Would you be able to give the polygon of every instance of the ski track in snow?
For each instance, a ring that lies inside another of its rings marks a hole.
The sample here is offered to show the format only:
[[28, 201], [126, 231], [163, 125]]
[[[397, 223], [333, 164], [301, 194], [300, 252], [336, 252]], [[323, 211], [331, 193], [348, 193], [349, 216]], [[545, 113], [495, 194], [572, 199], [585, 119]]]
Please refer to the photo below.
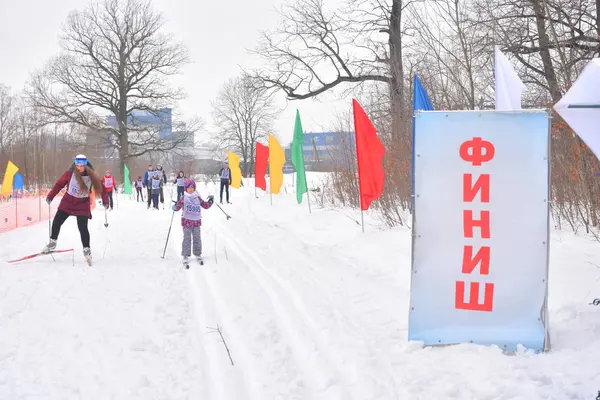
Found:
[[[181, 270], [188, 275], [188, 286], [195, 300], [194, 305], [196, 319], [206, 350], [209, 356], [205, 361], [210, 372], [210, 390], [209, 399], [237, 399], [260, 400], [256, 386], [257, 380], [252, 376], [253, 365], [242, 362], [236, 363], [234, 357], [234, 366], [231, 365], [227, 351], [218, 333], [212, 330], [219, 326], [224, 337], [229, 347], [235, 347], [235, 354], [244, 354], [245, 348], [237, 336], [235, 330], [229, 330], [227, 307], [223, 303], [219, 296], [220, 290], [216, 286], [211, 275], [215, 273], [214, 264], [210, 256], [210, 241], [205, 238], [211, 232], [202, 232], [203, 248], [205, 266], [200, 265], [196, 260], [190, 259], [190, 269], [186, 270], [180, 262]], [[180, 224], [181, 213], [177, 213], [174, 223], [173, 239], [171, 243], [171, 254], [179, 260], [181, 256], [181, 244], [183, 237]], [[209, 217], [204, 213], [203, 218], [204, 225]]]
[[[330, 398], [340, 399], [389, 398], [394, 395], [384, 388], [395, 387], [395, 376], [388, 361], [389, 345], [404, 339], [406, 326], [402, 326], [394, 315], [397, 311], [397, 305], [373, 302], [371, 297], [375, 293], [387, 293], [392, 299], [399, 292], [395, 286], [390, 285], [388, 276], [364, 274], [369, 270], [369, 261], [357, 265], [348, 257], [340, 257], [340, 248], [318, 237], [299, 237], [289, 226], [257, 219], [253, 207], [248, 207], [246, 215], [243, 240], [248, 243], [246, 246], [238, 236], [236, 242], [277, 285], [290, 296], [294, 305], [312, 330], [313, 336], [317, 338], [321, 349], [332, 349], [327, 351], [328, 359], [337, 369], [345, 390], [345, 394]], [[286, 247], [276, 243], [270, 245], [268, 240], [261, 243], [261, 238], [286, 237]], [[272, 261], [269, 268], [249, 246], [259, 249], [264, 258]], [[296, 292], [300, 289], [305, 294], [303, 298], [312, 301], [309, 307]], [[293, 256], [293, 264], [283, 261]], [[294, 268], [302, 268], [303, 273], [295, 273]], [[351, 224], [350, 229], [357, 230]], [[259, 229], [262, 235], [256, 235]]]
[[253, 277], [270, 300], [271, 305], [277, 316], [277, 320], [290, 342], [290, 347], [295, 361], [314, 390], [308, 398], [314, 399], [349, 398], [348, 385], [339, 370], [337, 361], [333, 355], [329, 353], [328, 347], [324, 344], [316, 325], [305, 308], [300, 297], [290, 285], [286, 285], [268, 270], [253, 251], [229, 232], [227, 228], [223, 227], [220, 233], [232, 244], [229, 248], [238, 256], [238, 260], [248, 267]]

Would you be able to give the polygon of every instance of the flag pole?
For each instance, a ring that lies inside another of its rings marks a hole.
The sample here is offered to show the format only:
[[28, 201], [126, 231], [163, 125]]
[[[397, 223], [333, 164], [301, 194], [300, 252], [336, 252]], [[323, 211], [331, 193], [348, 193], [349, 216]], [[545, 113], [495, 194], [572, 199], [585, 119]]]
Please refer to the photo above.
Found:
[[[358, 167], [357, 169], [357, 180], [358, 184], [359, 202], [359, 206], [361, 210], [361, 223], [362, 231], [364, 234], [364, 212], [362, 208], [362, 203], [360, 187], [360, 176], [358, 172]], [[357, 165], [358, 163], [358, 154], [357, 155]], [[358, 152], [358, 148], [356, 151]]]
[[362, 208], [362, 202], [360, 186], [360, 171], [359, 166], [358, 147], [359, 149], [358, 142], [358, 138], [356, 132], [356, 117], [355, 112], [353, 109], [353, 114], [355, 130], [355, 134], [356, 150], [355, 148], [356, 154], [357, 176], [357, 182], [359, 198], [359, 207], [361, 211], [361, 225], [362, 231], [364, 234], [364, 212]]
[[[307, 196], [307, 200], [309, 212], [309, 214], [313, 213], [311, 211], [310, 196], [310, 192], [308, 188], [308, 182], [306, 176], [306, 170], [304, 167], [304, 176], [306, 187], [307, 193], [306, 191]], [[297, 184], [296, 186], [296, 191], [297, 189]]]
[[[271, 207], [273, 205], [272, 196], [272, 185], [270, 171], [269, 169], [269, 191], [270, 199], [270, 203]], [[270, 166], [269, 167], [270, 169]]]
[[361, 208], [361, 222], [362, 230], [363, 234], [365, 232], [364, 227], [364, 212]]

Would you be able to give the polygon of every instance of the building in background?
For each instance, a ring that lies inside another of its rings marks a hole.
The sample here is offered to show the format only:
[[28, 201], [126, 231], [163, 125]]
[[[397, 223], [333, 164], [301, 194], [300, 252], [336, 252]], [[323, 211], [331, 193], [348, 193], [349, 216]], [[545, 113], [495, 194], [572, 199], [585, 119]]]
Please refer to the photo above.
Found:
[[[128, 118], [128, 126], [144, 128], [143, 127], [153, 128], [157, 130], [161, 139], [166, 139], [172, 135], [172, 108], [162, 108], [156, 113], [152, 113], [148, 111], [133, 111]], [[112, 115], [107, 118], [107, 124], [114, 128], [118, 128], [116, 116]]]
[[[309, 132], [304, 134], [303, 152], [306, 171], [332, 171], [338, 168], [353, 168], [355, 163], [354, 159], [355, 151], [355, 147], [354, 132]], [[286, 163], [283, 171], [287, 173], [295, 171], [291, 160], [291, 142], [285, 149]]]
[[[172, 108], [163, 108], [154, 113], [148, 111], [134, 110], [128, 117], [127, 124], [134, 135], [136, 130], [145, 131], [150, 135], [158, 133], [160, 139], [166, 142], [173, 139], [172, 112]], [[107, 144], [106, 157], [118, 156], [118, 154], [113, 155], [116, 142], [116, 137], [113, 135], [106, 135]], [[106, 120], [107, 124], [114, 129], [118, 129], [118, 123], [115, 115], [109, 115]], [[145, 161], [152, 162], [153, 155], [149, 154]], [[172, 160], [155, 161], [166, 165]], [[132, 151], [136, 152], [135, 145], [130, 145]]]

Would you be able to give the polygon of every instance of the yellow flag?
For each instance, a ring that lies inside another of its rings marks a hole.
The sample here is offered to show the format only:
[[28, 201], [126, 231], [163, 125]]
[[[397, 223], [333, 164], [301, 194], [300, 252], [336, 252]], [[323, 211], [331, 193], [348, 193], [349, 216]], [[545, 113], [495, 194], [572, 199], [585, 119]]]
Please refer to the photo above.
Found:
[[242, 180], [241, 170], [239, 165], [240, 163], [240, 157], [229, 150], [228, 155], [228, 162], [230, 170], [231, 176], [231, 186], [235, 188], [240, 188]]
[[283, 167], [285, 163], [285, 152], [277, 140], [273, 135], [269, 134], [268, 140], [269, 148], [269, 164], [270, 186], [270, 192], [274, 194], [279, 194], [283, 181]]
[[2, 196], [7, 197], [12, 193], [13, 189], [13, 183], [14, 175], [18, 172], [19, 168], [14, 164], [10, 161], [9, 161], [5, 172], [1, 190], [0, 193]]

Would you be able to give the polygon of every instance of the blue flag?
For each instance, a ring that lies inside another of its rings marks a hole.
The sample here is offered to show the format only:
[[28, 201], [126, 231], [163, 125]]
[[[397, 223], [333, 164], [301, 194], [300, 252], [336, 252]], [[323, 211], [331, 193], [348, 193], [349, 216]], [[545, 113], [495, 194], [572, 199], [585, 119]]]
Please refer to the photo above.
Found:
[[413, 93], [413, 110], [432, 110], [434, 109], [430, 101], [426, 91], [422, 85], [417, 75], [414, 76]]
[[13, 184], [13, 190], [23, 190], [24, 188], [24, 183], [22, 174], [16, 173], [14, 177]]
[[14, 175], [13, 182], [13, 196], [16, 198], [23, 198], [24, 193], [24, 184], [23, 177], [21, 174], [17, 173]]
[[414, 163], [415, 155], [414, 151], [415, 147], [415, 121], [414, 112], [417, 110], [432, 110], [434, 109], [430, 101], [426, 91], [422, 85], [417, 75], [415, 75], [413, 85], [413, 102], [412, 125], [412, 160], [411, 164], [412, 174], [412, 183], [411, 187], [413, 210], [414, 210], [415, 183], [414, 178]]

